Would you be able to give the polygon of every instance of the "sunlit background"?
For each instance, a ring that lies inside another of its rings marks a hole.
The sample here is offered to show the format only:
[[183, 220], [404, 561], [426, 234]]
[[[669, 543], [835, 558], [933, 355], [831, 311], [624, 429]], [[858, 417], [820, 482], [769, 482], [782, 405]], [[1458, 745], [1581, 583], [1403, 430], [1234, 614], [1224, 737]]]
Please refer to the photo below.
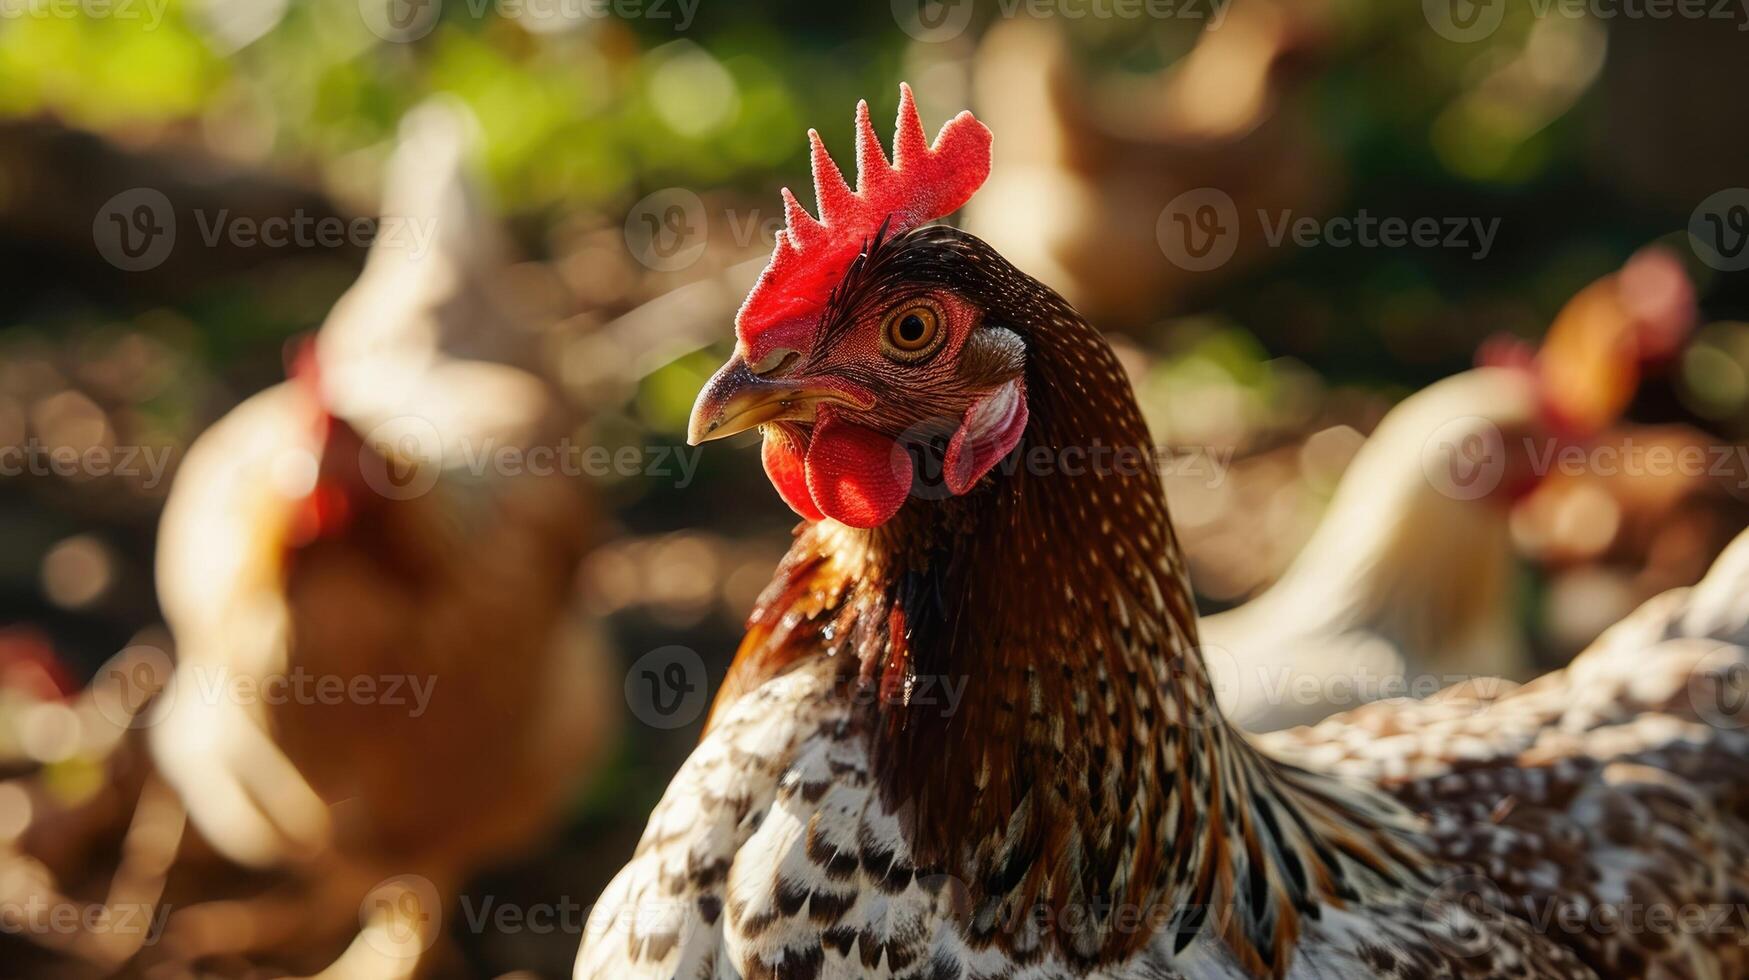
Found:
[[[1413, 390], [1472, 365], [1490, 336], [1540, 337], [1567, 301], [1651, 243], [1666, 245], [1697, 284], [1701, 316], [1688, 344], [1638, 392], [1613, 438], [1733, 447], [1749, 433], [1749, 288], [1717, 254], [1697, 251], [1689, 229], [1748, 213], [1749, 157], [1749, 11], [1730, 19], [1622, 17], [1615, 5], [1501, 4], [1499, 23], [1462, 26], [1431, 5], [1380, 0], [1243, 0], [1173, 4], [1171, 16], [1121, 15], [1122, 3], [821, 4], [808, 2], [485, 0], [114, 0], [111, 4], [0, 0], [0, 447], [138, 453], [131, 473], [8, 472], [0, 478], [0, 767], [75, 802], [106, 792], [108, 749], [61, 700], [125, 647], [175, 650], [154, 600], [155, 523], [184, 448], [240, 399], [283, 378], [286, 341], [315, 328], [363, 267], [364, 243], [268, 245], [214, 238], [185, 219], [170, 253], [146, 269], [123, 269], [99, 248], [106, 206], [135, 187], [159, 190], [183, 214], [349, 218], [376, 215], [400, 119], [435, 94], [455, 97], [477, 121], [475, 178], [510, 248], [491, 290], [531, 324], [539, 361], [581, 410], [578, 444], [676, 452], [695, 393], [732, 344], [731, 319], [778, 227], [780, 186], [806, 187], [809, 126], [850, 166], [854, 102], [867, 97], [883, 129], [902, 79], [914, 85], [929, 128], [969, 105], [996, 131], [995, 175], [961, 222], [1078, 303], [1116, 344], [1160, 442], [1233, 460], [1223, 479], [1193, 466], [1168, 475], [1175, 516], [1208, 609], [1232, 606], [1268, 585], [1308, 538], [1345, 467], [1385, 410]], [[686, 454], [697, 469], [599, 475], [603, 544], [585, 560], [577, 603], [606, 622], [623, 664], [670, 644], [696, 651], [715, 684], [793, 526], [744, 439]], [[1542, 665], [1557, 665], [1644, 598], [1694, 579], [1749, 518], [1748, 466], [1655, 480], [1570, 479], [1515, 509], [1513, 610]], [[702, 716], [672, 730], [629, 720], [608, 762], [571, 805], [562, 838], [523, 861], [484, 871], [468, 891], [521, 903], [592, 900], [700, 730]], [[1479, 222], [1498, 229], [1486, 248], [1273, 243], [1252, 226], [1225, 262], [1194, 269], [1160, 243], [1161, 214], [1184, 194], [1215, 187], [1241, 216], [1391, 216]], [[461, 975], [567, 975], [576, 934], [471, 930], [456, 923], [449, 968]], [[25, 795], [0, 783], [0, 860], [31, 818]]]

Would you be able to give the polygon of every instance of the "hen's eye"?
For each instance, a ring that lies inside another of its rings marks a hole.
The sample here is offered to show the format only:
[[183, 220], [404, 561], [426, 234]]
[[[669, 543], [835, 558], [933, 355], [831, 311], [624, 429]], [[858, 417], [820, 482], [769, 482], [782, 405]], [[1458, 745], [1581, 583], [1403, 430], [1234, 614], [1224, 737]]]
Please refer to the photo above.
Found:
[[934, 305], [926, 302], [912, 302], [894, 309], [886, 318], [882, 336], [884, 352], [890, 357], [905, 362], [919, 361], [933, 353], [944, 335], [939, 312]]

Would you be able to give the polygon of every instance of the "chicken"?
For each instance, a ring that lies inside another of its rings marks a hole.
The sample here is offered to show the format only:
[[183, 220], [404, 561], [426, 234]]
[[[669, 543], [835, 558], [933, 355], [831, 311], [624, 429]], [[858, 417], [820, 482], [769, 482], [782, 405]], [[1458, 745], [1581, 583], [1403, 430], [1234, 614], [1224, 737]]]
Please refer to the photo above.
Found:
[[[971, 235], [932, 223], [963, 203], [987, 173], [991, 133], [962, 113], [929, 144], [904, 87], [891, 166], [859, 105], [856, 192], [812, 135], [818, 220], [785, 197], [788, 220], [769, 267], [738, 314], [736, 352], [699, 395], [689, 435], [700, 442], [763, 426], [763, 461], [778, 493], [805, 521], [753, 614], [700, 745], [672, 780], [633, 856], [596, 903], [576, 962], [576, 977], [1550, 977], [1742, 975], [1744, 927], [1642, 935], [1536, 924], [1520, 904], [1640, 902], [1726, 908], [1749, 888], [1743, 801], [1749, 711], [1730, 688], [1749, 665], [1748, 544], [1695, 593], [1672, 595], [1566, 670], [1515, 692], [1473, 684], [1425, 703], [1382, 703], [1254, 744], [1221, 715], [1198, 646], [1197, 617], [1157, 471], [1127, 451], [1152, 444], [1113, 350], [1073, 308]], [[1498, 913], [1467, 899], [1478, 881], [1496, 885]]]
[[1636, 389], [1643, 366], [1667, 358], [1694, 322], [1694, 291], [1676, 258], [1655, 247], [1637, 254], [1623, 269], [1584, 289], [1559, 315], [1538, 355], [1496, 342], [1487, 357], [1507, 363], [1479, 367], [1418, 391], [1386, 415], [1341, 479], [1323, 520], [1295, 561], [1270, 589], [1236, 609], [1206, 617], [1201, 622], [1202, 650], [1228, 718], [1249, 731], [1267, 731], [1316, 721], [1335, 711], [1384, 697], [1428, 694], [1471, 676], [1524, 677], [1530, 667], [1513, 603], [1513, 549], [1509, 508], [1548, 474], [1552, 453], [1591, 441], [1620, 414]]
[[[171, 918], [165, 946], [190, 956], [248, 952], [234, 945], [313, 951], [329, 930], [357, 932], [360, 903], [375, 884], [392, 876], [419, 875], [442, 902], [476, 866], [520, 848], [556, 821], [569, 790], [612, 738], [616, 686], [602, 641], [574, 612], [572, 584], [591, 521], [583, 489], [551, 463], [573, 420], [544, 380], [517, 367], [457, 355], [515, 347], [519, 326], [483, 291], [491, 236], [468, 198], [464, 118], [444, 104], [415, 110], [390, 166], [384, 210], [406, 224], [405, 233], [380, 237], [364, 271], [294, 367], [292, 380], [246, 400], [199, 439], [182, 463], [163, 516], [158, 559], [159, 595], [177, 644], [177, 669], [150, 736], [158, 767], [186, 804], [192, 825], [225, 858], [251, 868], [292, 869], [301, 889], [279, 905], [261, 904], [245, 930], [229, 902], [181, 909]], [[415, 955], [435, 938], [420, 932], [409, 949]], [[428, 930], [443, 909], [419, 911]]]
[[1323, 131], [1290, 97], [1299, 78], [1330, 44], [1330, 16], [1322, 3], [1240, 0], [1221, 7], [1189, 52], [1158, 72], [1100, 69], [1076, 61], [1066, 27], [1036, 18], [997, 18], [980, 42], [972, 67], [974, 98], [1004, 134], [989, 183], [966, 207], [963, 224], [1102, 323], [1148, 324], [1190, 292], [1207, 288], [1217, 278], [1254, 265], [1268, 253], [1261, 236], [1236, 234], [1234, 259], [1218, 270], [1183, 268], [1161, 255], [1159, 216], [1182, 195], [1229, 200], [1237, 215], [1287, 209], [1318, 214], [1334, 204], [1342, 180]]

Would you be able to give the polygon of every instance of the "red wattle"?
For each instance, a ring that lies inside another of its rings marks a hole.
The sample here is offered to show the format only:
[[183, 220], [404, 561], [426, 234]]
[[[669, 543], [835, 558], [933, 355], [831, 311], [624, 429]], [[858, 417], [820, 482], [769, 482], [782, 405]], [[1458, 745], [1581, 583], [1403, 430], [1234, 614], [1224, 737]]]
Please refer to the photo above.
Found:
[[773, 425], [765, 427], [762, 447], [762, 461], [768, 477], [784, 502], [800, 516], [809, 521], [820, 521], [823, 516], [810, 495], [805, 470], [805, 461], [797, 438], [782, 426]]
[[904, 503], [912, 488], [913, 466], [909, 453], [892, 439], [871, 430], [839, 419], [823, 409], [811, 439], [805, 466], [808, 490], [820, 510], [840, 523], [857, 528], [873, 528], [888, 521]]

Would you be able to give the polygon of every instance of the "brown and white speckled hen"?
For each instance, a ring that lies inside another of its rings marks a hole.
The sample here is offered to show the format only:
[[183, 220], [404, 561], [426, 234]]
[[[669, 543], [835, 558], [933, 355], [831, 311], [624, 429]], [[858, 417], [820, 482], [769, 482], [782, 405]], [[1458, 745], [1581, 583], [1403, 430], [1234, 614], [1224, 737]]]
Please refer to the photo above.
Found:
[[1487, 700], [1458, 690], [1426, 703], [1383, 703], [1286, 735], [1248, 741], [1220, 715], [1198, 647], [1196, 614], [1155, 468], [1124, 462], [1150, 439], [1118, 362], [1099, 334], [1058, 297], [965, 233], [926, 224], [960, 206], [987, 173], [990, 133], [964, 113], [928, 144], [905, 89], [891, 167], [859, 106], [859, 190], [852, 192], [814, 137], [818, 221], [792, 203], [770, 267], [739, 314], [737, 353], [699, 397], [691, 435], [705, 440], [763, 425], [767, 474], [806, 523], [755, 610], [702, 742], [669, 786], [636, 853], [595, 906], [575, 968], [578, 978], [1451, 977], [1733, 976], [1744, 968], [1743, 924], [1734, 919], [1678, 935], [1593, 927], [1584, 915], [1611, 904], [1716, 909], [1747, 898], [1745, 799], [1749, 709], [1722, 696], [1749, 658], [1742, 588], [1749, 544], [1725, 560], [1715, 582], [1657, 602], [1565, 672]]

